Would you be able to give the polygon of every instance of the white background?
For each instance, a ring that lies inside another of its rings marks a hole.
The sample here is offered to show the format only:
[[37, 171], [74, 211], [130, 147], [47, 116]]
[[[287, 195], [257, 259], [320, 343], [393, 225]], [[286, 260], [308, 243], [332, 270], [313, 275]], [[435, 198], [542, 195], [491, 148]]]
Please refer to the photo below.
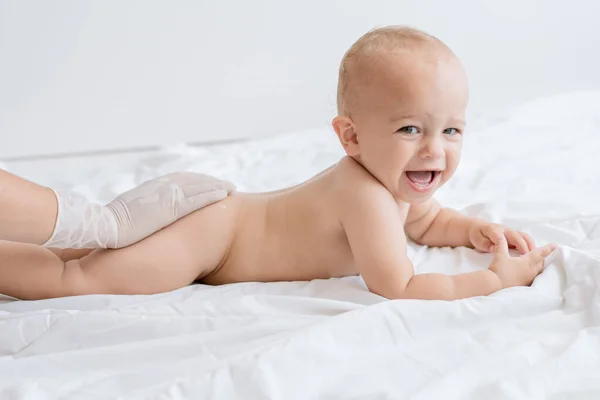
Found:
[[600, 23], [600, 2], [588, 1], [482, 0], [373, 1], [351, 0], [326, 1], [238, 0], [200, 1], [0, 1], [0, 159], [8, 160], [26, 156], [137, 148], [181, 142], [202, 142], [287, 132], [299, 129], [326, 126], [334, 114], [337, 67], [345, 49], [364, 32], [376, 26], [391, 24], [411, 24], [438, 36], [454, 49], [468, 69], [472, 89], [471, 114], [510, 106], [536, 97], [578, 89], [600, 88]]

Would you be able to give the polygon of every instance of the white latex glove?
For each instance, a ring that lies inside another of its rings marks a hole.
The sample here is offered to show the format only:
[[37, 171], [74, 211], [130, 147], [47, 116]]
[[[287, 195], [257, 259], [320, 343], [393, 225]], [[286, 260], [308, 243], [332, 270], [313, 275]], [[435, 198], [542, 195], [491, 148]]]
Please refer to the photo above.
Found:
[[55, 191], [58, 201], [58, 214], [55, 228], [51, 238], [42, 246], [58, 248], [119, 248], [133, 244], [194, 211], [226, 198], [229, 192], [235, 191], [235, 185], [208, 175], [186, 172], [180, 172], [167, 175], [148, 181], [124, 193], [105, 206], [91, 203], [80, 197]]

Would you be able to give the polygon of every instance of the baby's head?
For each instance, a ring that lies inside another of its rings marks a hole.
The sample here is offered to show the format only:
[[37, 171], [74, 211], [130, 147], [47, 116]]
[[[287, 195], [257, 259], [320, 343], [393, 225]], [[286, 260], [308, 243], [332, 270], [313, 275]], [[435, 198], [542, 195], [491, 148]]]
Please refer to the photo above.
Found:
[[360, 163], [393, 194], [396, 199], [413, 204], [420, 203], [430, 198], [436, 190], [452, 176], [459, 162], [468, 96], [468, 86], [465, 72], [460, 62], [448, 47], [436, 38], [412, 28], [392, 26], [374, 30], [361, 37], [346, 53], [340, 66], [338, 88], [338, 115], [333, 121], [333, 126], [347, 154]]

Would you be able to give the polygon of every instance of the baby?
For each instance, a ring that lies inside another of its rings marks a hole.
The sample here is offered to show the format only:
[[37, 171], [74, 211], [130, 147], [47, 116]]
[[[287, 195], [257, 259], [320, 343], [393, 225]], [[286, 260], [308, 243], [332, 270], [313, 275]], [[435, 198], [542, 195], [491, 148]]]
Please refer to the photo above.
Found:
[[[340, 66], [338, 92], [338, 115], [333, 121], [333, 127], [347, 155], [336, 164], [301, 185], [274, 192], [257, 194], [235, 193], [225, 200], [195, 212], [142, 241], [119, 250], [52, 251], [32, 245], [0, 242], [0, 292], [23, 299], [35, 299], [88, 294], [150, 294], [174, 290], [198, 281], [212, 285], [252, 281], [287, 281], [361, 275], [370, 291], [390, 299], [410, 298], [447, 300], [486, 295], [507, 287], [529, 285], [542, 269], [544, 260], [556, 247], [552, 244], [537, 248], [528, 235], [441, 207], [432, 197], [436, 190], [451, 178], [459, 162], [464, 131], [468, 91], [465, 72], [456, 56], [439, 39], [407, 27], [386, 27], [366, 33], [346, 53]], [[415, 274], [411, 261], [407, 256], [407, 238], [428, 246], [468, 246], [483, 252], [494, 252], [494, 257], [489, 269], [457, 275]], [[515, 248], [523, 255], [514, 257], [509, 254], [509, 247]]]

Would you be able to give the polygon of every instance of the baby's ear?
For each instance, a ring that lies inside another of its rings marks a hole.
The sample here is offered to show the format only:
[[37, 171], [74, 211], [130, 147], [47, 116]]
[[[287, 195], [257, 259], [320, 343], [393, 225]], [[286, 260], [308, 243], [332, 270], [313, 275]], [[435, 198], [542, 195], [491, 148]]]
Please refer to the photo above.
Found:
[[343, 147], [346, 153], [350, 156], [357, 156], [360, 154], [360, 150], [355, 126], [353, 121], [349, 117], [341, 116], [337, 116], [332, 120], [332, 125], [337, 135], [339, 140]]

